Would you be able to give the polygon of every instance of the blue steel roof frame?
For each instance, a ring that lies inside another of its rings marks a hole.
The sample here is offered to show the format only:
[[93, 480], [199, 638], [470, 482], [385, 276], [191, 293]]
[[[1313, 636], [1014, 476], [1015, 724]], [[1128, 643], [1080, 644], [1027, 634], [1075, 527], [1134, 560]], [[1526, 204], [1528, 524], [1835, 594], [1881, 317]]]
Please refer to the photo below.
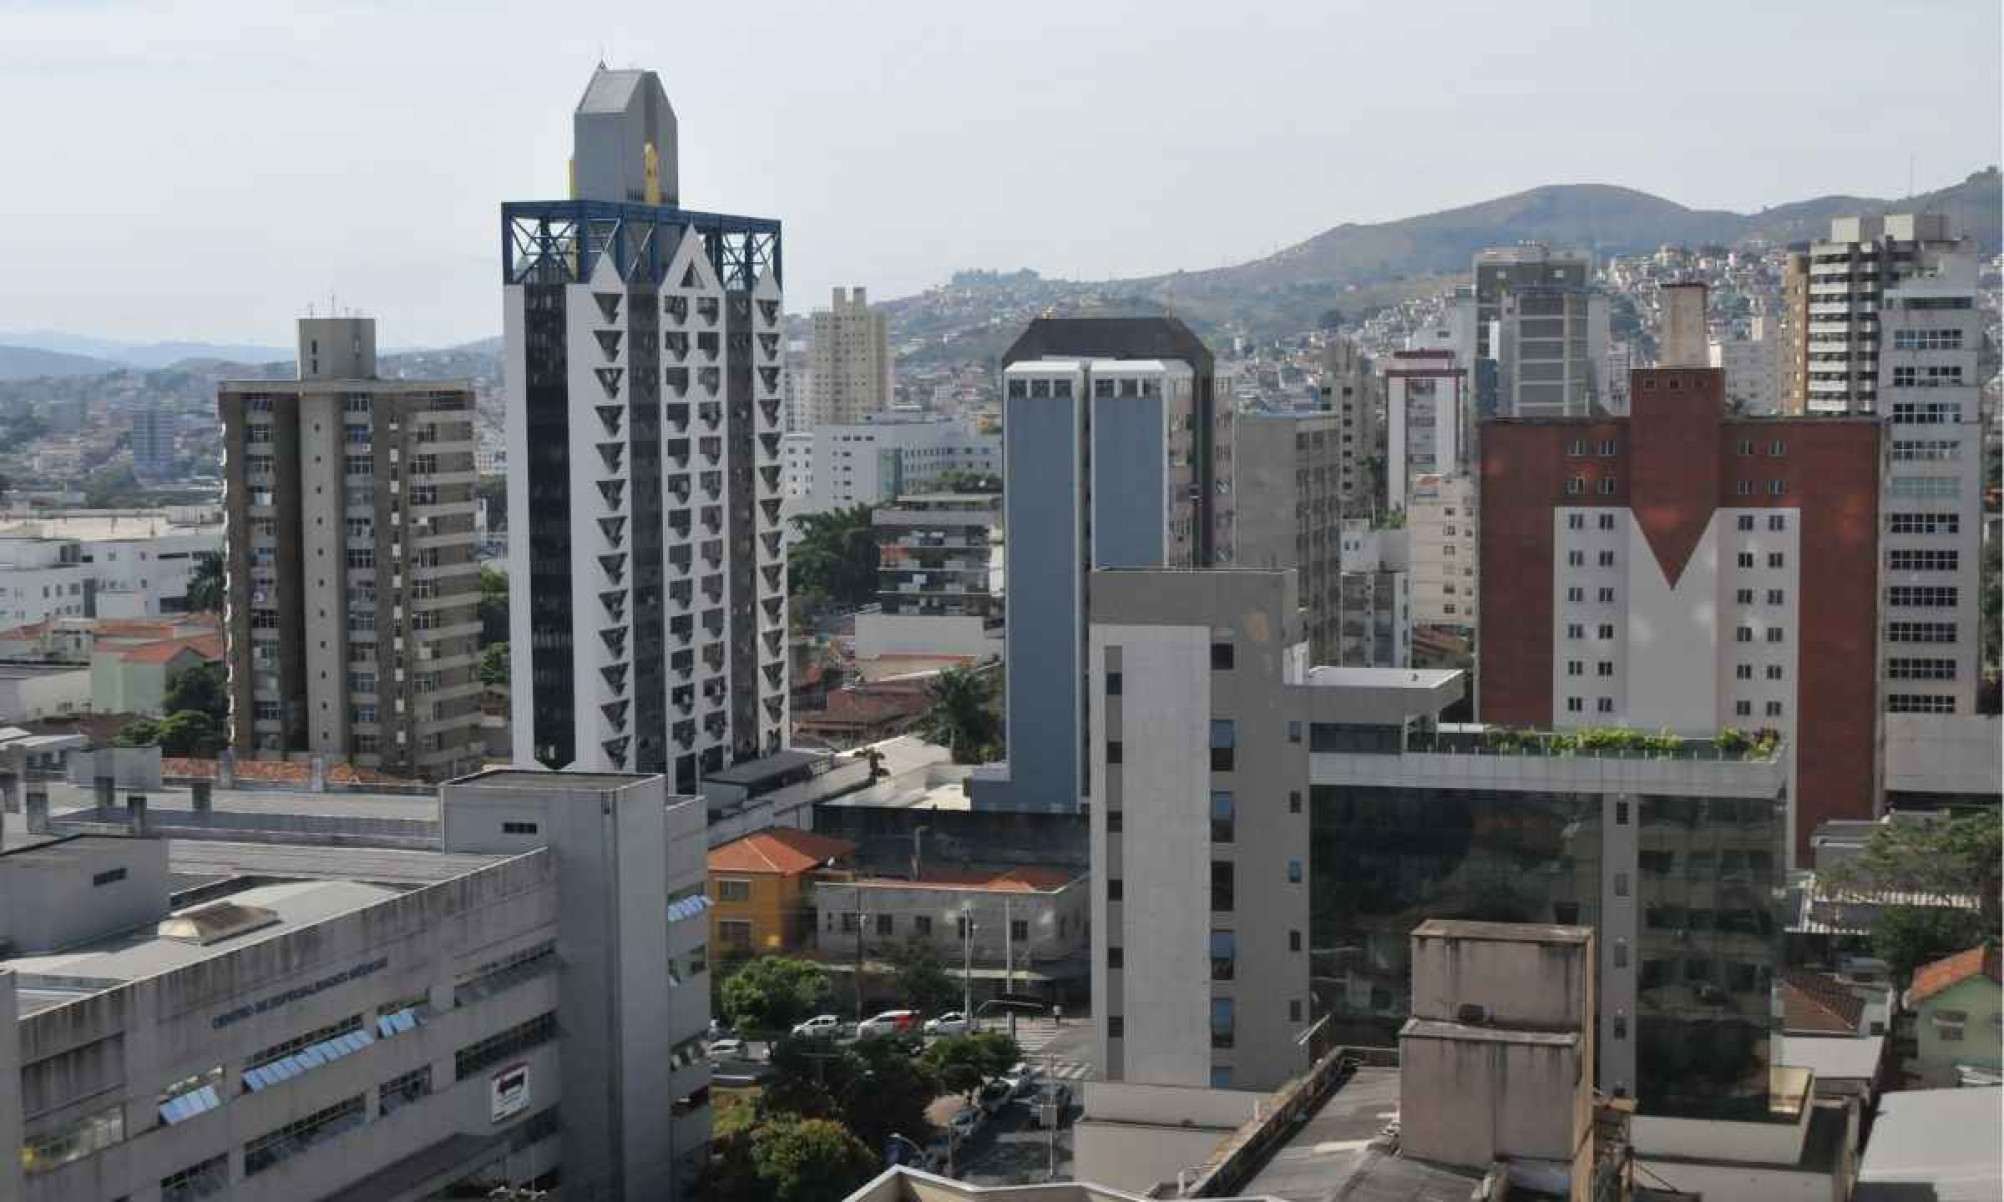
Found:
[[675, 240], [658, 236], [662, 230], [680, 231], [692, 227], [703, 236], [710, 262], [727, 291], [751, 291], [761, 273], [768, 271], [782, 284], [781, 224], [778, 220], [701, 212], [672, 207], [590, 200], [505, 202], [501, 208], [503, 284], [529, 283], [534, 272], [539, 283], [579, 283], [589, 278], [599, 256], [610, 250], [622, 279], [659, 285], [674, 251]]

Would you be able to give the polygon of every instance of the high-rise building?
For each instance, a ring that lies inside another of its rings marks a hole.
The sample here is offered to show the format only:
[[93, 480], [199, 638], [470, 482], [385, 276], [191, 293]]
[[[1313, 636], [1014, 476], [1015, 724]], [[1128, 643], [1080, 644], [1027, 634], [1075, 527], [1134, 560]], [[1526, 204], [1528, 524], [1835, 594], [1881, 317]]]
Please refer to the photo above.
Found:
[[150, 405], [133, 413], [130, 435], [130, 445], [135, 473], [143, 478], [156, 479], [165, 476], [172, 467], [174, 452], [174, 415]]
[[1412, 635], [1411, 579], [1408, 534], [1405, 529], [1374, 529], [1366, 518], [1344, 519], [1340, 527], [1339, 634], [1336, 659], [1316, 661], [1356, 667], [1402, 667], [1411, 663]]
[[1807, 411], [1808, 385], [1809, 308], [1808, 304], [1810, 259], [1807, 253], [1790, 251], [1784, 263], [1779, 327], [1780, 347], [1781, 413], [1799, 415]]
[[1749, 319], [1744, 333], [1727, 333], [1708, 342], [1707, 364], [1723, 371], [1727, 404], [1733, 411], [1755, 416], [1781, 415], [1785, 380], [1782, 339], [1777, 321], [1771, 315], [1761, 314]]
[[1405, 513], [1411, 576], [1412, 622], [1421, 626], [1445, 626], [1474, 629], [1477, 623], [1478, 594], [1477, 585], [1478, 550], [1475, 476], [1467, 475], [1421, 475], [1412, 479]]
[[830, 308], [813, 312], [807, 395], [810, 426], [860, 423], [889, 408], [892, 397], [892, 359], [888, 347], [886, 314], [868, 306], [865, 288], [833, 288]]
[[948, 472], [998, 477], [1002, 469], [1002, 439], [997, 433], [985, 432], [968, 420], [885, 413], [855, 424], [819, 424], [810, 431], [785, 436], [783, 483], [789, 514], [816, 513], [853, 506], [886, 503], [903, 494], [933, 491]]
[[1290, 412], [1250, 411], [1238, 414], [1234, 452], [1234, 505], [1236, 516], [1234, 562], [1247, 567], [1275, 569], [1297, 568], [1308, 643], [1318, 662], [1337, 662], [1342, 651], [1339, 624], [1343, 568], [1340, 549], [1343, 419], [1331, 411]]
[[1882, 692], [1888, 714], [1973, 715], [1981, 675], [1982, 433], [1979, 350], [1984, 340], [1973, 255], [1958, 253], [1937, 255], [1926, 272], [1908, 275], [1885, 289], [1879, 309], [1877, 405], [1885, 424], [1883, 515]]
[[1324, 375], [1321, 390], [1325, 405], [1341, 422], [1337, 454], [1337, 493], [1342, 517], [1376, 517], [1382, 506], [1382, 483], [1373, 478], [1372, 462], [1377, 450], [1377, 415], [1383, 406], [1385, 382], [1376, 372], [1372, 361], [1353, 340], [1333, 337], [1324, 352]]
[[1660, 741], [1651, 753], [1582, 753], [1561, 734], [1516, 732], [1506, 739], [1437, 721], [1465, 688], [1461, 671], [1311, 666], [1303, 640], [1292, 572], [1236, 571], [1095, 571], [1089, 664], [1095, 1031], [1108, 1081], [1264, 1091], [1303, 1071], [1310, 1045], [1386, 1043], [1413, 1012], [1410, 932], [1431, 917], [1580, 925], [1594, 929], [1600, 987], [1594, 1023], [1600, 1089], [1637, 1098], [1642, 1114], [1766, 1115], [1771, 976], [1783, 961], [1778, 896], [1784, 858], [1786, 765], [1764, 748], [1727, 758], [1710, 738]]
[[1042, 318], [1032, 321], [1003, 358], [1007, 713], [1005, 718], [1007, 763], [978, 768], [970, 782], [971, 803], [978, 809], [1074, 810], [1086, 792], [1084, 680], [1088, 573], [1103, 567], [1198, 567], [1229, 561], [1233, 555], [1232, 418], [1230, 406], [1216, 402], [1212, 352], [1175, 318]]
[[474, 393], [466, 381], [379, 380], [372, 318], [303, 318], [299, 323], [298, 380], [224, 382], [217, 392], [225, 449], [227, 644], [231, 696], [230, 741], [239, 753], [271, 759], [306, 752], [430, 780], [475, 770], [483, 759], [477, 674], [479, 569], [475, 559]]
[[1832, 219], [1830, 239], [1812, 243], [1808, 253], [1806, 286], [1791, 290], [1797, 327], [1805, 331], [1806, 382], [1803, 411], [1813, 413], [1879, 413], [1878, 398], [1883, 346], [1879, 316], [1893, 289], [1908, 278], [1938, 274], [1944, 257], [1966, 253], [1950, 231], [1947, 217], [1934, 213]]
[[1539, 728], [1624, 726], [1696, 736], [1727, 728], [1771, 728], [1784, 734], [1791, 771], [1792, 847], [1806, 853], [1810, 832], [1828, 818], [1872, 818], [1877, 802], [1876, 675], [1867, 658], [1877, 646], [1879, 426], [1871, 417], [1765, 419], [1727, 416], [1717, 369], [1636, 370], [1628, 418], [1491, 420], [1482, 429], [1481, 625], [1511, 635], [1481, 640], [1476, 715], [1484, 722]]
[[508, 492], [514, 746], [519, 757], [553, 766], [666, 773], [680, 792], [695, 792], [702, 774], [779, 750], [787, 732], [786, 587], [781, 528], [782, 332], [779, 222], [679, 209], [675, 116], [653, 71], [597, 69], [574, 115], [573, 199], [507, 203], [502, 210], [508, 457], [516, 483]]
[[1592, 263], [1588, 256], [1529, 243], [1479, 252], [1474, 260], [1477, 358], [1493, 360], [1496, 377], [1493, 413], [1510, 416], [1585, 416], [1606, 405], [1605, 365], [1609, 324], [1607, 296], [1591, 285]]
[[1412, 478], [1422, 475], [1451, 475], [1467, 471], [1473, 415], [1467, 370], [1452, 349], [1394, 351], [1383, 372], [1386, 392], [1386, 500], [1388, 511], [1404, 510]]

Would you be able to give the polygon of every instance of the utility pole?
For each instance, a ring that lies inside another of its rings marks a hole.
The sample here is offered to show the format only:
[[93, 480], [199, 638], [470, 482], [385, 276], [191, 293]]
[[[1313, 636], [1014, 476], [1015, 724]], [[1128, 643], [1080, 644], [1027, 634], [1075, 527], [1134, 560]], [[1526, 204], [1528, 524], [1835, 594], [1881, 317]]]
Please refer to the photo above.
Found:
[[920, 825], [915, 827], [912, 833], [913, 842], [911, 866], [911, 878], [915, 883], [922, 879], [921, 873], [922, 865], [922, 835], [929, 830], [928, 826]]
[[860, 885], [853, 886], [856, 929], [854, 971], [855, 993], [855, 1021], [860, 1029], [863, 1018], [864, 917], [862, 903], [862, 896]]
[[[1011, 899], [1005, 895], [1003, 899], [1004, 911], [1005, 972], [1004, 983], [1004, 992], [1013, 997], [1014, 993], [1013, 966], [1013, 927]], [[1011, 1040], [1015, 1040], [1017, 1032], [1017, 1018], [1015, 1006], [1011, 1005], [1008, 1009], [1008, 1033]]]
[[974, 1029], [971, 976], [971, 952], [974, 927], [967, 902], [963, 901], [960, 916], [960, 922], [963, 945], [963, 1014], [968, 1021], [970, 1034]]

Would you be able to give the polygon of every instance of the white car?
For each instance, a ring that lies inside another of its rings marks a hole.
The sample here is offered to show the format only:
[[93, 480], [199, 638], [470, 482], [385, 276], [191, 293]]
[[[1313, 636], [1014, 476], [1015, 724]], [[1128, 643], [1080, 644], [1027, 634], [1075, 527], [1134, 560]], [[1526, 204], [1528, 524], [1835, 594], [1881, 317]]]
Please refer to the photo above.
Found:
[[949, 1121], [947, 1125], [948, 1130], [954, 1138], [964, 1140], [970, 1137], [979, 1129], [986, 1117], [985, 1113], [977, 1107], [970, 1107], [955, 1114]]
[[1025, 1062], [1019, 1062], [999, 1080], [1009, 1089], [1009, 1096], [1013, 1098], [1024, 1096], [1036, 1087], [1039, 1074], [1036, 1067]]
[[841, 1021], [833, 1014], [821, 1014], [797, 1024], [792, 1028], [791, 1033], [794, 1037], [817, 1038], [834, 1038], [840, 1035], [842, 1027]]
[[716, 1039], [707, 1045], [706, 1053], [710, 1060], [736, 1059], [745, 1059], [748, 1051], [743, 1040], [735, 1038]]
[[924, 1023], [924, 1033], [929, 1036], [958, 1036], [968, 1034], [973, 1027], [965, 1013], [958, 1011], [950, 1011]]
[[892, 1010], [880, 1013], [860, 1023], [857, 1028], [857, 1038], [890, 1036], [910, 1031], [918, 1026], [918, 1012], [910, 1010]]

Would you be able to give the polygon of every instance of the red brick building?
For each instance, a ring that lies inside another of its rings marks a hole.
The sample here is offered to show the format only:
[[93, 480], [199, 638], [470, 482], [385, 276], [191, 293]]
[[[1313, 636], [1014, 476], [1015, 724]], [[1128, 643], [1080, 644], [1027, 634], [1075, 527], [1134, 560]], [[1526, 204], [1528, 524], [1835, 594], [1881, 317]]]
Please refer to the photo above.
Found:
[[1617, 725], [1699, 736], [1727, 727], [1780, 730], [1790, 762], [1796, 855], [1805, 855], [1810, 832], [1825, 818], [1871, 818], [1879, 791], [1876, 649], [1880, 427], [1872, 417], [1746, 418], [1725, 414], [1722, 372], [1707, 367], [1633, 371], [1629, 417], [1490, 420], [1481, 425], [1479, 718], [1485, 722], [1546, 727]]

